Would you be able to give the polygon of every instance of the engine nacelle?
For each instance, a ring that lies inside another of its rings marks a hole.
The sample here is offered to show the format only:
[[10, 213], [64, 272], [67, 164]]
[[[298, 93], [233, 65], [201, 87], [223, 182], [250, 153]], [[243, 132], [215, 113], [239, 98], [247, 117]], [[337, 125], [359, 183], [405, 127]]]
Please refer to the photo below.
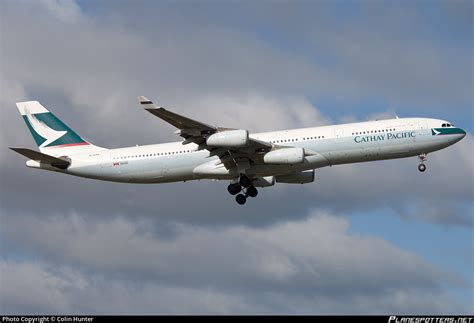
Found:
[[271, 151], [264, 155], [263, 159], [265, 164], [296, 164], [303, 163], [304, 159], [304, 148], [284, 148], [272, 151]]
[[315, 176], [315, 171], [313, 170], [306, 170], [308, 171], [304, 171], [288, 174], [289, 175], [276, 176], [276, 182], [280, 183], [297, 184], [304, 184], [314, 182]]
[[258, 187], [269, 187], [274, 185], [275, 183], [275, 177], [273, 176], [269, 176], [265, 177], [261, 177], [253, 179], [253, 186]]
[[206, 141], [207, 145], [211, 147], [243, 147], [248, 145], [249, 139], [249, 134], [247, 130], [227, 130], [229, 131], [218, 132], [208, 137]]

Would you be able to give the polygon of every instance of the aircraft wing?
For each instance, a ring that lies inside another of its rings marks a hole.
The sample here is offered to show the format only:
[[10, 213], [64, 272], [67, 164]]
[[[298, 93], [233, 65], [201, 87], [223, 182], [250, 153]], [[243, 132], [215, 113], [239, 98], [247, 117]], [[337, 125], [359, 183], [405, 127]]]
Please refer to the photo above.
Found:
[[158, 107], [153, 104], [153, 102], [144, 97], [139, 97], [140, 101], [140, 104], [144, 106], [147, 111], [167, 122], [179, 129], [184, 130], [195, 130], [199, 134], [207, 134], [216, 132], [218, 128], [188, 118], [167, 110], [162, 107]]
[[231, 168], [236, 157], [245, 157], [255, 161], [260, 160], [259, 155], [272, 149], [273, 145], [271, 143], [248, 137], [247, 145], [238, 147], [222, 146], [216, 147], [214, 144], [212, 147], [207, 144], [207, 138], [216, 133], [222, 133], [226, 131], [237, 130], [235, 129], [214, 126], [194, 120], [167, 110], [165, 108], [156, 106], [152, 101], [141, 95], [138, 99], [141, 105], [149, 112], [174, 126], [180, 130], [175, 132], [184, 138], [183, 144], [196, 143], [200, 149], [205, 149], [210, 151], [212, 155], [218, 156], [224, 163], [227, 168]]

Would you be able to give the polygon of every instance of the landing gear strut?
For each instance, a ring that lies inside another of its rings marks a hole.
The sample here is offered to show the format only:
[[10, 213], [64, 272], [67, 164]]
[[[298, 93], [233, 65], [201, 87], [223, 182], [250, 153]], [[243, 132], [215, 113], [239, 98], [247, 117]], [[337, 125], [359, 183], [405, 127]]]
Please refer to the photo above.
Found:
[[252, 185], [252, 181], [245, 175], [241, 175], [237, 183], [229, 184], [227, 188], [228, 192], [232, 195], [236, 195], [235, 199], [238, 204], [242, 205], [246, 203], [248, 197], [256, 197], [258, 194], [258, 190]]
[[427, 159], [427, 155], [423, 153], [424, 154], [420, 154], [418, 157], [420, 160], [420, 164], [418, 165], [418, 169], [420, 172], [424, 172], [426, 169], [426, 165], [424, 163]]
[[241, 186], [246, 188], [250, 186], [251, 184], [251, 180], [245, 175], [241, 175], [239, 181], [239, 182]]

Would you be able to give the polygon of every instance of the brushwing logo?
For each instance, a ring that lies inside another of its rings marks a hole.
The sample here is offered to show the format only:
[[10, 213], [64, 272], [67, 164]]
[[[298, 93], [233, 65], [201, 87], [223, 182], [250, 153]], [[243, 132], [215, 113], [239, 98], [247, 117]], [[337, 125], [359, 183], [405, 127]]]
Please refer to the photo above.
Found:
[[433, 128], [432, 129], [432, 135], [435, 136], [439, 135], [440, 133], [441, 132]]
[[26, 107], [25, 109], [25, 113], [27, 117], [28, 121], [33, 129], [39, 136], [43, 137], [46, 141], [42, 143], [39, 147], [42, 148], [52, 143], [67, 134], [67, 131], [59, 131], [52, 129], [43, 122], [39, 120], [33, 115], [29, 111]]

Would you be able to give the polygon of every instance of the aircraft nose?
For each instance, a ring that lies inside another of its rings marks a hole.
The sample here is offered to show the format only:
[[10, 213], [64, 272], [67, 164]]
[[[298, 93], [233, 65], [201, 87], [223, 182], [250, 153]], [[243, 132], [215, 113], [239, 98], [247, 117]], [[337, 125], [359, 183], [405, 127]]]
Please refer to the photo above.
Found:
[[460, 128], [456, 128], [455, 131], [456, 129], [456, 134], [457, 135], [453, 136], [454, 142], [458, 142], [462, 140], [466, 135], [467, 134], [466, 131]]

